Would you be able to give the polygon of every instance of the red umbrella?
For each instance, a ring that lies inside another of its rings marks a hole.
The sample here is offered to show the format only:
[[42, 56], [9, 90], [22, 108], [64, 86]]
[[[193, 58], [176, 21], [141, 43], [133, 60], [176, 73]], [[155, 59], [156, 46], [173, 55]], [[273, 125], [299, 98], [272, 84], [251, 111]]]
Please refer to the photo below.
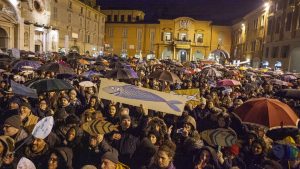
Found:
[[230, 79], [224, 79], [219, 81], [218, 81], [217, 85], [220, 86], [237, 86], [242, 84], [238, 81]]
[[270, 128], [279, 127], [297, 127], [297, 124], [299, 119], [296, 114], [288, 105], [283, 103], [278, 100], [274, 99], [260, 98], [255, 98], [257, 99], [252, 99], [246, 102], [240, 106], [236, 109], [235, 108], [235, 113], [239, 116], [244, 123], [248, 123], [265, 126]]

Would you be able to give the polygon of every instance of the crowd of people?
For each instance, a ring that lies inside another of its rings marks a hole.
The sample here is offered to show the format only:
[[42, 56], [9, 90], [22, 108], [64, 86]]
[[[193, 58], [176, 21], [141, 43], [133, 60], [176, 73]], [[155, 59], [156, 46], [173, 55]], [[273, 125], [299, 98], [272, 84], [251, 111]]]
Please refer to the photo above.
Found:
[[[1, 79], [0, 88], [0, 123], [2, 131], [0, 138], [0, 169], [14, 169], [22, 157], [29, 159], [37, 169], [90, 169], [94, 168], [109, 169], [120, 169], [124, 168], [141, 169], [261, 169], [300, 169], [300, 159], [297, 157], [293, 159], [284, 158], [280, 159], [272, 153], [272, 147], [277, 141], [266, 136], [267, 129], [260, 126], [242, 124], [234, 113], [235, 108], [241, 105], [249, 99], [262, 97], [279, 99], [290, 106], [296, 113], [300, 113], [300, 100], [287, 98], [275, 94], [283, 88], [299, 88], [300, 81], [298, 79], [290, 80], [287, 86], [269, 83], [271, 78], [281, 78], [281, 75], [273, 74], [262, 76], [263, 72], [247, 70], [240, 70], [236, 67], [227, 68], [220, 65], [206, 65], [195, 63], [184, 64], [168, 60], [160, 61], [156, 60], [142, 61], [135, 59], [122, 60], [116, 57], [105, 57], [98, 60], [102, 65], [93, 64], [87, 65], [70, 62], [66, 59], [60, 60], [60, 64], [71, 67], [76, 74], [66, 80], [72, 84], [74, 89], [66, 91], [55, 91], [38, 93], [38, 99], [14, 94], [10, 86], [12, 80], [23, 72], [12, 70], [13, 65], [7, 65], [0, 74]], [[140, 107], [133, 106], [98, 98], [97, 88], [101, 85], [99, 76], [84, 77], [80, 75], [86, 71], [93, 70], [104, 76], [110, 66], [112, 69], [123, 66], [135, 70], [139, 77], [134, 79], [114, 79], [146, 88], [166, 92], [170, 92], [180, 89], [199, 89], [200, 93], [196, 104], [187, 103], [181, 117], [170, 114], [149, 110], [141, 103]], [[210, 129], [224, 128], [233, 130], [237, 135], [238, 142], [228, 147], [213, 146], [206, 143], [201, 137], [201, 132]], [[50, 134], [44, 139], [32, 137], [31, 133], [38, 121], [47, 116], [54, 116], [54, 126]], [[83, 130], [82, 125], [97, 119], [102, 119], [117, 126], [118, 130], [103, 134], [96, 131], [92, 134]], [[182, 83], [161, 81], [148, 76], [159, 69], [167, 70], [178, 75]], [[33, 74], [28, 74], [18, 83], [25, 84], [36, 79], [51, 78], [57, 78], [58, 72], [36, 70]], [[218, 86], [216, 82], [221, 79], [233, 79], [240, 81], [241, 85], [229, 87], [230, 89]], [[205, 69], [214, 67], [221, 73], [220, 77], [213, 77], [193, 70]], [[286, 137], [296, 148], [300, 143], [300, 134], [296, 128], [296, 133]], [[94, 83], [95, 87], [83, 87], [78, 84], [87, 79]], [[58, 62], [57, 58], [47, 62]]]

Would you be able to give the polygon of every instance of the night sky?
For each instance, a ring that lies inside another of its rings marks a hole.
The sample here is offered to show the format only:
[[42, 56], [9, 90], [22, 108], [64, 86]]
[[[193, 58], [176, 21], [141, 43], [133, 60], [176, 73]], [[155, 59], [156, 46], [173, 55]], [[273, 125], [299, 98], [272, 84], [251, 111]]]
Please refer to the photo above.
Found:
[[186, 16], [201, 20], [212, 20], [216, 24], [227, 25], [231, 25], [234, 21], [239, 19], [252, 10], [263, 4], [263, 0], [97, 0], [102, 9], [138, 9], [143, 10], [146, 14], [146, 21], [157, 21], [158, 18], [165, 19], [173, 19], [182, 16]]

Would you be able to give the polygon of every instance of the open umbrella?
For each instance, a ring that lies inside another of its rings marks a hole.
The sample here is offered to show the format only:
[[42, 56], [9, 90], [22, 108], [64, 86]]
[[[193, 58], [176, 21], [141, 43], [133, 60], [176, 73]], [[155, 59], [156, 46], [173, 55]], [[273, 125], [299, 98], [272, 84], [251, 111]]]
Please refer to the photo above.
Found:
[[83, 81], [79, 83], [80, 86], [85, 87], [93, 87], [97, 85], [90, 81]]
[[113, 70], [106, 72], [108, 73], [104, 76], [108, 78], [121, 79], [137, 79], [138, 77], [137, 73], [134, 70], [130, 69], [122, 68], [118, 68]]
[[43, 79], [36, 81], [28, 85], [28, 87], [32, 88], [37, 90], [38, 93], [47, 92], [56, 91], [69, 90], [73, 89], [73, 87], [69, 82], [59, 79]]
[[257, 99], [252, 99], [246, 102], [240, 106], [236, 109], [235, 108], [235, 113], [239, 116], [244, 123], [249, 123], [263, 126], [271, 128], [282, 127], [297, 127], [298, 120], [299, 120], [296, 114], [288, 105], [283, 103], [278, 100], [274, 99], [260, 98], [255, 98]]
[[39, 63], [40, 62], [29, 60], [21, 60], [17, 62], [13, 65], [12, 69], [17, 71], [21, 71], [24, 66], [28, 66], [31, 67], [36, 70], [37, 69], [42, 65]]
[[176, 74], [166, 70], [158, 70], [154, 72], [149, 75], [149, 78], [153, 78], [158, 80], [165, 81], [172, 83], [181, 83], [181, 80], [180, 79]]
[[283, 86], [287, 86], [291, 85], [287, 82], [277, 79], [274, 79], [270, 80], [270, 83]]
[[295, 99], [300, 99], [300, 89], [284, 89], [276, 93], [277, 96], [282, 97], [290, 98]]
[[200, 71], [201, 75], [203, 75], [207, 77], [222, 77], [221, 71], [220, 73], [217, 69], [216, 69], [212, 67], [210, 67], [203, 69], [201, 72]]
[[283, 80], [286, 81], [295, 80], [298, 78], [296, 76], [289, 74], [285, 74], [287, 75], [283, 75]]
[[224, 79], [217, 82], [218, 87], [219, 86], [237, 86], [242, 84], [238, 81], [230, 79]]
[[75, 73], [72, 68], [69, 67], [64, 64], [56, 63], [50, 63], [48, 64], [42, 65], [39, 69], [39, 70], [44, 71], [54, 72], [58, 74], [75, 74]]
[[96, 76], [104, 76], [100, 73], [92, 70], [88, 70], [90, 71], [87, 71], [81, 74], [83, 76], [89, 78]]

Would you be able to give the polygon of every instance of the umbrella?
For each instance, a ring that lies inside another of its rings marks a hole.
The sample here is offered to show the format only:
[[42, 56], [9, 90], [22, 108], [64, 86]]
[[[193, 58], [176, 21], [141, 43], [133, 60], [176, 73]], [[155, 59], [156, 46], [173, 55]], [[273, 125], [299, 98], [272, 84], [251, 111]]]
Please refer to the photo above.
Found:
[[37, 69], [42, 65], [40, 63], [36, 61], [26, 60], [21, 60], [17, 62], [13, 65], [12, 69], [17, 71], [21, 71], [24, 66], [29, 66], [36, 70]]
[[77, 75], [75, 74], [70, 74], [66, 73], [68, 74], [57, 74], [56, 77], [58, 79], [73, 79], [77, 77]]
[[235, 113], [239, 116], [244, 123], [249, 123], [253, 124], [260, 125], [271, 128], [278, 127], [296, 127], [298, 122], [298, 118], [296, 114], [288, 105], [283, 103], [278, 100], [274, 99], [260, 98], [255, 98], [257, 99], [252, 99], [246, 102], [240, 106], [236, 109], [235, 108]]
[[158, 70], [154, 72], [149, 75], [150, 78], [153, 78], [158, 80], [165, 81], [172, 83], [181, 83], [181, 79], [175, 74], [169, 71], [165, 70]]
[[237, 86], [242, 84], [238, 81], [229, 79], [226, 79], [218, 81], [217, 85], [220, 86]]
[[100, 73], [92, 70], [88, 70], [90, 71], [87, 71], [81, 74], [81, 75], [85, 77], [90, 78], [94, 76], [104, 76]]
[[295, 80], [298, 78], [296, 76], [288, 74], [289, 75], [283, 75], [283, 80], [286, 81]]
[[208, 77], [222, 77], [221, 71], [220, 73], [217, 69], [210, 67], [207, 68], [203, 69], [200, 73], [205, 76]]
[[50, 64], [46, 64], [40, 67], [39, 70], [44, 71], [54, 72], [58, 74], [75, 74], [75, 73], [72, 68], [68, 67], [64, 64], [54, 63], [48, 63]]
[[89, 81], [83, 81], [79, 83], [80, 86], [85, 87], [94, 87], [95, 85], [93, 82]]
[[287, 82], [277, 79], [274, 79], [270, 80], [270, 83], [283, 86], [289, 86], [291, 85]]
[[289, 98], [296, 99], [300, 99], [300, 89], [284, 89], [275, 94], [277, 95], [277, 96]]
[[73, 87], [70, 83], [60, 79], [42, 79], [37, 81], [36, 81], [28, 85], [28, 87], [32, 88], [37, 90], [38, 93], [44, 92], [59, 91], [65, 90], [69, 90], [73, 89]]
[[91, 63], [87, 61], [88, 60], [83, 59], [79, 59], [78, 62], [83, 65], [89, 65]]
[[118, 68], [107, 72], [107, 73], [105, 77], [109, 78], [120, 79], [134, 79], [138, 78], [138, 77], [137, 73], [134, 70], [130, 69], [122, 68]]
[[249, 68], [242, 66], [244, 67], [239, 67], [239, 71], [240, 70], [244, 71], [248, 69]]

